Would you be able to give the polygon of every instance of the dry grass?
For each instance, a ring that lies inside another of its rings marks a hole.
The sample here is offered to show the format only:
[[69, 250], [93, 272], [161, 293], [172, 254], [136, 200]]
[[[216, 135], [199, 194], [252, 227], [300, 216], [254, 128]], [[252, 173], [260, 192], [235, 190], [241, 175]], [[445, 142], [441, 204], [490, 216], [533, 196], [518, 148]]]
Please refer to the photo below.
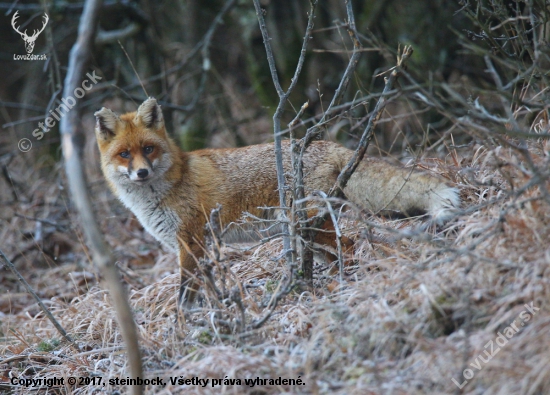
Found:
[[[529, 184], [535, 177], [516, 153], [503, 147], [476, 147], [457, 150], [452, 161], [426, 162], [427, 166], [457, 182], [462, 187], [463, 211], [445, 230], [418, 231], [421, 220], [395, 221], [379, 218], [341, 220], [347, 234], [356, 240], [355, 264], [347, 267], [345, 280], [341, 285], [317, 267], [318, 282], [313, 292], [292, 291], [262, 328], [237, 334], [233, 329], [239, 312], [232, 303], [220, 304], [208, 297], [183, 323], [174, 324], [176, 295], [179, 280], [174, 256], [163, 252], [129, 215], [103, 192], [104, 185], [98, 180], [93, 187], [108, 241], [116, 248], [140, 333], [145, 370], [148, 378], [163, 377], [167, 386], [149, 386], [146, 393], [229, 394], [329, 393], [334, 394], [550, 394], [549, 357], [550, 321], [549, 317], [550, 271], [550, 210], [543, 191], [549, 183]], [[88, 262], [67, 206], [63, 191], [56, 191], [55, 178], [17, 173], [14, 177], [37, 179], [27, 203], [18, 202], [2, 209], [2, 244], [69, 334], [77, 340], [78, 350], [59, 340], [59, 335], [6, 269], [0, 272], [0, 286], [5, 288], [0, 297], [0, 390], [18, 394], [37, 393], [29, 389], [8, 386], [10, 377], [81, 377], [126, 378], [127, 372], [123, 344], [110, 299]], [[283, 264], [275, 259], [281, 252], [281, 241], [275, 240], [246, 252], [224, 247], [229, 279], [247, 286], [243, 296], [247, 324], [264, 315], [266, 305], [286, 271]], [[73, 230], [65, 232], [43, 225], [43, 244], [55, 234], [70, 234], [66, 241], [55, 241], [50, 248], [57, 261], [40, 252], [46, 247], [35, 248], [36, 222], [13, 216], [13, 211], [29, 216], [52, 219]], [[39, 393], [127, 393], [125, 386], [108, 384], [104, 386], [68, 385]], [[197, 386], [171, 385], [168, 377], [240, 379], [243, 385]], [[244, 379], [253, 378], [302, 378], [305, 386], [271, 385], [244, 386]], [[497, 336], [515, 321], [518, 330], [491, 360], [483, 352], [497, 351]], [[533, 143], [529, 150], [537, 166], [549, 168], [542, 144]], [[525, 303], [541, 309], [521, 326], [520, 314], [526, 310]], [[470, 369], [474, 376], [461, 391], [453, 382], [464, 383], [463, 369]], [[32, 203], [46, 201], [39, 209]]]

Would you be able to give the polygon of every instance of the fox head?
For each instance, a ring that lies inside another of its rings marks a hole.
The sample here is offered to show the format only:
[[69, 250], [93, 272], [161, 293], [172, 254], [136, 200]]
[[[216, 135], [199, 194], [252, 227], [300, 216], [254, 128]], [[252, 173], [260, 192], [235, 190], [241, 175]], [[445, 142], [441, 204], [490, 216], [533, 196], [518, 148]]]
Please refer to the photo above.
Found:
[[95, 131], [101, 156], [102, 169], [108, 181], [116, 187], [121, 187], [131, 185], [144, 185], [149, 184], [160, 178], [169, 170], [173, 163], [174, 143], [167, 135], [160, 106], [154, 98], [150, 98], [141, 104], [137, 111], [119, 116], [112, 111], [104, 107], [95, 113], [96, 121]]

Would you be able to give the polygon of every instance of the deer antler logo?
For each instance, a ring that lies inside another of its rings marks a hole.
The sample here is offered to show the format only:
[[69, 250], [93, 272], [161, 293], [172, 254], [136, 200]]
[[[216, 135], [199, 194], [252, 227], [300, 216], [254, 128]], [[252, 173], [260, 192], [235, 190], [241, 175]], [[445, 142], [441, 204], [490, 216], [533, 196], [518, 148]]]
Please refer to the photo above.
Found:
[[39, 35], [45, 28], [49, 20], [48, 14], [43, 15], [44, 20], [42, 28], [39, 30], [34, 30], [32, 36], [28, 36], [26, 33], [27, 29], [23, 32], [19, 31], [19, 29], [16, 25], [16, 21], [19, 16], [17, 10], [16, 13], [13, 15], [11, 23], [14, 30], [21, 35], [25, 43], [25, 47], [28, 54], [31, 54], [34, 48], [35, 42]]

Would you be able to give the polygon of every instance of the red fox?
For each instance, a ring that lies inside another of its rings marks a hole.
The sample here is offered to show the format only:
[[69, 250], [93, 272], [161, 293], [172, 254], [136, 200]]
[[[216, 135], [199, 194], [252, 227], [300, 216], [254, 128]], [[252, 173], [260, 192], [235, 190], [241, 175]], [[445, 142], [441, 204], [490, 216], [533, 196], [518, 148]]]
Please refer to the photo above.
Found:
[[[278, 207], [279, 203], [274, 144], [266, 144], [230, 149], [206, 149], [190, 152], [183, 152], [167, 134], [160, 106], [154, 98], [149, 98], [139, 106], [137, 111], [119, 116], [105, 107], [95, 113], [97, 122], [95, 130], [101, 157], [101, 167], [111, 189], [127, 208], [133, 212], [146, 230], [171, 250], [178, 253], [181, 276], [179, 303], [191, 304], [199, 287], [195, 279], [197, 259], [204, 255], [202, 247], [205, 215], [219, 204], [223, 206], [220, 215], [223, 224], [237, 222], [245, 211], [257, 217], [266, 216], [265, 207]], [[438, 178], [423, 172], [393, 166], [380, 159], [365, 158], [351, 177], [344, 191], [346, 198], [357, 205], [372, 212], [395, 211], [405, 214], [421, 212], [429, 214], [436, 223], [443, 223], [452, 217], [452, 209], [460, 204], [458, 190]], [[305, 187], [307, 191], [328, 191], [334, 184], [339, 173], [354, 153], [335, 142], [317, 141], [311, 144], [303, 158]], [[283, 156], [285, 171], [290, 171], [289, 142], [283, 144]]]

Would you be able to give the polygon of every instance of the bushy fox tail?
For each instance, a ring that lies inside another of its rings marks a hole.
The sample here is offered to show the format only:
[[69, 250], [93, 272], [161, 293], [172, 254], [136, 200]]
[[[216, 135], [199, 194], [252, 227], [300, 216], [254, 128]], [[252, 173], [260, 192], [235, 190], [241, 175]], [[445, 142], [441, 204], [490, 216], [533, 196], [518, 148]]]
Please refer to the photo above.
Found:
[[359, 166], [350, 179], [344, 192], [349, 200], [362, 207], [370, 210], [374, 213], [389, 213], [396, 212], [408, 216], [412, 216], [420, 214], [429, 214], [434, 222], [441, 225], [453, 217], [453, 208], [459, 207], [460, 201], [458, 190], [439, 178], [424, 172], [390, 166], [386, 163], [376, 160], [366, 159]]

